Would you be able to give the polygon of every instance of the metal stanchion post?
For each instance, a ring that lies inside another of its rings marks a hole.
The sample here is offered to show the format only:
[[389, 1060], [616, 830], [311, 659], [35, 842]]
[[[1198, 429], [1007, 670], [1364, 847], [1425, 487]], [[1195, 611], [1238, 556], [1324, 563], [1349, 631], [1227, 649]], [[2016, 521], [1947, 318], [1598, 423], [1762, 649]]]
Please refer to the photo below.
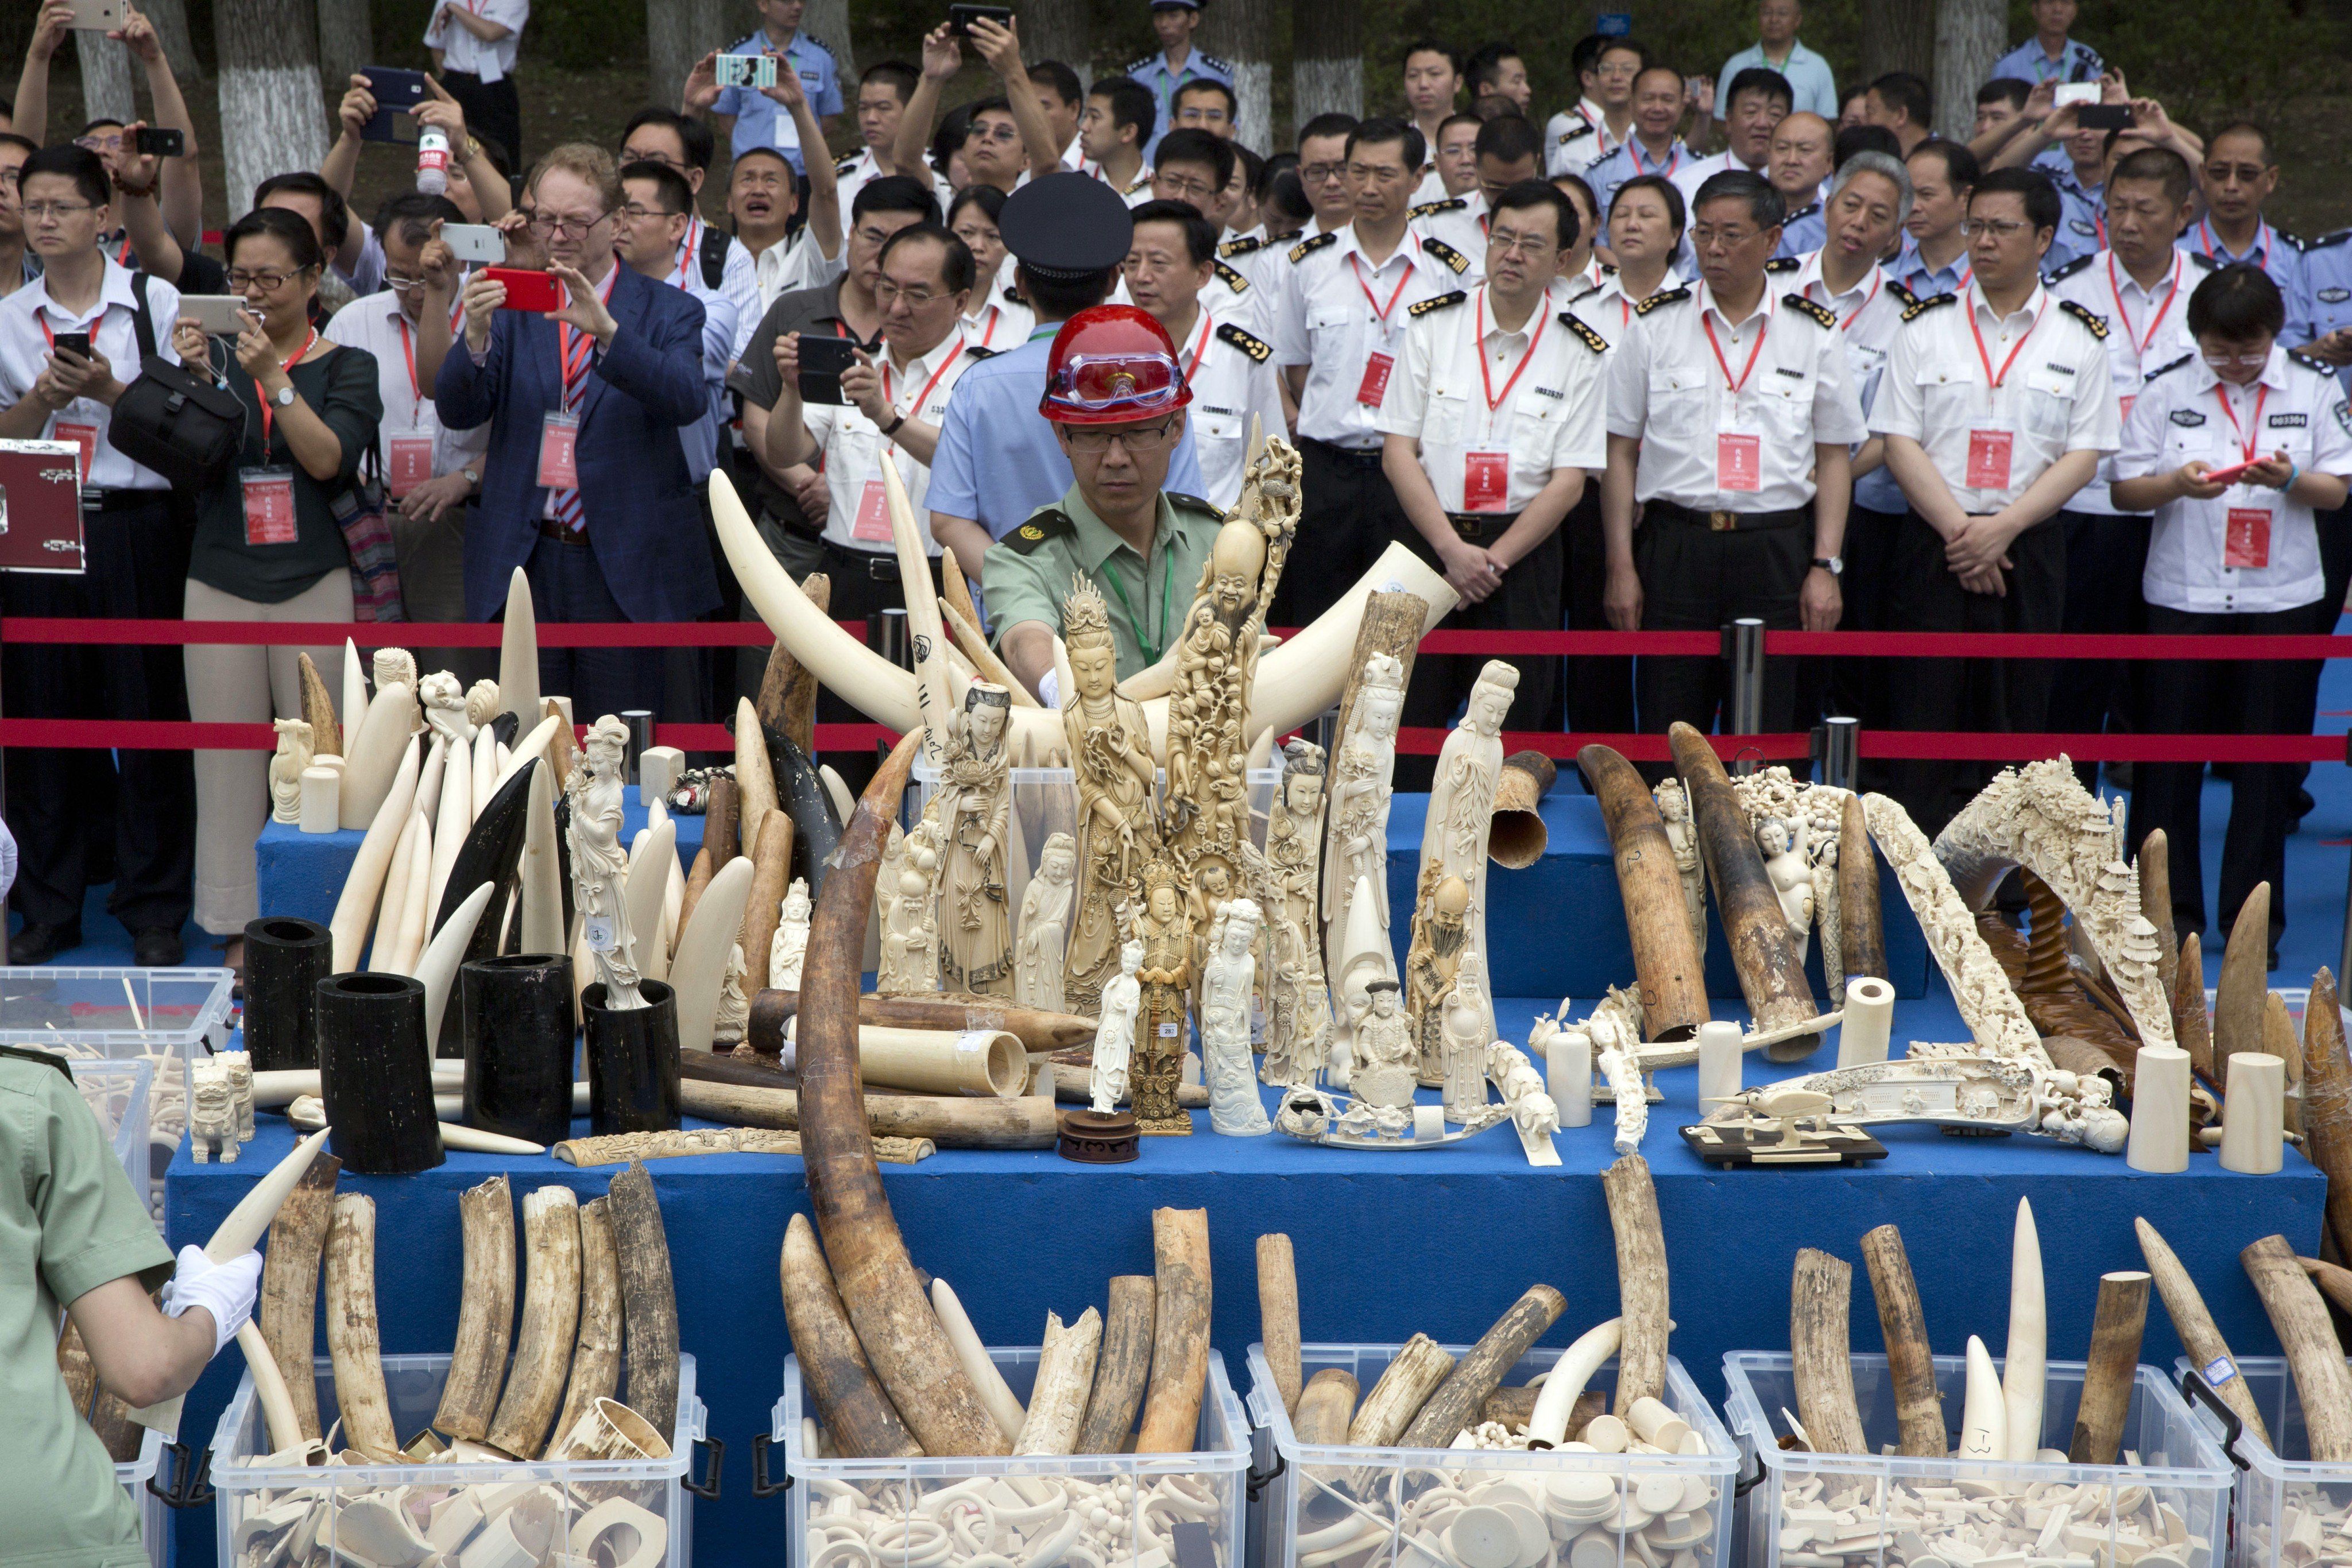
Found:
[[[1727, 641], [1729, 730], [1744, 737], [1761, 732], [1764, 672], [1764, 622], [1759, 618], [1742, 618], [1733, 621]], [[1735, 762], [1733, 771], [1742, 775], [1753, 773], [1758, 765], [1754, 758], [1741, 758]]]
[[1824, 720], [1822, 755], [1823, 782], [1837, 788], [1850, 790], [1854, 789], [1858, 771], [1858, 746], [1859, 720], [1850, 716], [1830, 716]]
[[913, 662], [905, 609], [888, 608], [868, 614], [868, 644], [887, 660], [903, 669], [913, 670]]
[[625, 784], [635, 785], [640, 780], [640, 761], [643, 752], [654, 744], [654, 714], [650, 709], [622, 710], [618, 716], [628, 730], [628, 739], [625, 756]]

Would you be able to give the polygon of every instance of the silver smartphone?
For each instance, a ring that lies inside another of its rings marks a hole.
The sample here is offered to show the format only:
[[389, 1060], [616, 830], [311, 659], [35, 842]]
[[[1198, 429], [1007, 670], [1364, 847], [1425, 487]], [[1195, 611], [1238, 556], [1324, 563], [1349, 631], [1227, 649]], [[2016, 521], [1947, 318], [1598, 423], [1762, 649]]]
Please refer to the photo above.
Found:
[[71, 0], [73, 15], [69, 26], [75, 30], [115, 31], [126, 27], [130, 10], [128, 0]]
[[491, 225], [444, 225], [439, 236], [448, 246], [454, 257], [461, 261], [494, 265], [503, 264], [507, 258], [506, 244], [502, 234]]
[[205, 335], [235, 338], [246, 324], [240, 313], [246, 309], [246, 300], [240, 296], [183, 295], [179, 303], [181, 315], [194, 319]]

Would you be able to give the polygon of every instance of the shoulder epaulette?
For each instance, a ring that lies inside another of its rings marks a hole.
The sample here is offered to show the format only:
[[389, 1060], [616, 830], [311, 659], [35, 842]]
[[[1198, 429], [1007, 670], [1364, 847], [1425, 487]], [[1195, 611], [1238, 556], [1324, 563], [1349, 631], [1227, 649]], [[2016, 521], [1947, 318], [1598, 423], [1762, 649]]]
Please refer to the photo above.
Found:
[[1660, 307], [1686, 300], [1692, 298], [1691, 290], [1686, 286], [1669, 290], [1662, 290], [1635, 304], [1633, 308], [1636, 317], [1645, 316]]
[[1229, 324], [1220, 324], [1214, 334], [1218, 339], [1232, 344], [1254, 361], [1262, 364], [1269, 359], [1272, 350], [1269, 344], [1236, 326]]
[[2294, 242], [2299, 250], [2308, 252], [2335, 247], [2352, 240], [2352, 227], [2305, 241], [2298, 240]]
[[1558, 319], [1563, 327], [1596, 353], [1605, 354], [1610, 347], [1607, 340], [1597, 331], [1570, 310], [1559, 311]]
[[1199, 57], [1201, 63], [1209, 68], [1222, 70], [1230, 75], [1234, 73], [1235, 68], [1229, 62], [1220, 57], [1202, 53]]
[[1821, 211], [1822, 204], [1817, 200], [1799, 209], [1787, 214], [1783, 222], [1791, 222], [1810, 216]]
[[16, 1047], [0, 1047], [0, 1056], [12, 1057], [52, 1067], [65, 1076], [69, 1083], [74, 1082], [72, 1070], [64, 1057], [47, 1051]]
[[1149, 68], [1160, 57], [1155, 55], [1141, 57], [1124, 68], [1122, 74], [1133, 78], [1139, 72]]
[[1208, 499], [1184, 493], [1169, 490], [1162, 492], [1173, 508], [1194, 511], [1222, 522], [1227, 515], [1225, 510]]
[[1557, 145], [1564, 146], [1575, 141], [1593, 134], [1593, 129], [1590, 123], [1580, 120], [1572, 129], [1561, 132], [1557, 139]]
[[1220, 258], [1213, 263], [1215, 274], [1237, 295], [1248, 291], [1252, 285], [1246, 277]]
[[2191, 265], [2201, 270], [2209, 271], [2216, 269], [2221, 264], [2210, 256], [2200, 251], [2192, 249], [2187, 252]]
[[796, 35], [795, 42], [804, 41], [820, 50], [829, 58], [834, 57], [829, 47], [822, 39], [812, 34], [803, 32]]
[[2287, 357], [2291, 361], [2307, 368], [2333, 380], [2336, 374], [2336, 368], [2329, 365], [2299, 350], [2287, 350]]
[[1420, 301], [1408, 308], [1408, 317], [1416, 319], [1428, 313], [1459, 305], [1469, 298], [1465, 291], [1456, 290]]
[[1784, 308], [1795, 309], [1815, 320], [1825, 329], [1835, 329], [1839, 323], [1835, 313], [1797, 291], [1785, 294], [1781, 302]]
[[2104, 340], [2107, 335], [2108, 329], [2105, 319], [2076, 301], [2070, 299], [2062, 299], [2058, 302], [2062, 312], [2072, 316], [2084, 324], [2097, 339]]
[[1615, 276], [1619, 269], [1615, 264], [1604, 262], [1600, 264], [1599, 271], [1604, 276]]
[[1146, 168], [1131, 184], [1124, 189], [1123, 194], [1131, 194], [1150, 187], [1153, 177], [1152, 172]]
[[2087, 254], [2072, 259], [2045, 276], [2045, 280], [2051, 282], [2063, 280], [2087, 268], [2095, 258], [2095, 255]]
[[1457, 250], [1432, 235], [1422, 240], [1422, 248], [1427, 253], [1435, 256], [1458, 276], [1466, 272], [1470, 265], [1468, 258]]
[[1900, 281], [1889, 276], [1885, 278], [1885, 287], [1891, 291], [1897, 300], [1906, 307], [1916, 303], [1916, 297]]
[[1801, 259], [1794, 256], [1774, 257], [1766, 262], [1763, 270], [1768, 275], [1783, 274], [1799, 270], [1802, 264]]
[[968, 344], [964, 350], [966, 357], [976, 361], [994, 357], [1000, 350], [977, 345]]
[[1448, 197], [1414, 205], [1409, 209], [1408, 218], [1422, 218], [1450, 211], [1463, 210], [1466, 208], [1465, 199], [1459, 197]]
[[1251, 254], [1264, 247], [1268, 242], [1265, 235], [1239, 237], [1220, 244], [1216, 254], [1221, 257], [1229, 257]]
[[2189, 364], [2199, 357], [2194, 353], [2185, 353], [2175, 359], [2152, 370], [2144, 371], [2142, 380], [2143, 385], [2164, 374]]
[[1017, 553], [1029, 554], [1051, 538], [1075, 536], [1075, 524], [1067, 515], [1057, 508], [1047, 507], [1040, 510], [1000, 541]]
[[853, 171], [857, 159], [854, 158], [842, 159], [837, 163], [835, 169], [836, 176], [847, 177]]
[[1922, 298], [1918, 298], [1903, 311], [1901, 320], [1906, 323], [1935, 308], [1955, 303], [1958, 300], [1957, 294], [1947, 292]]
[[1338, 237], [1336, 230], [1327, 230], [1293, 246], [1288, 253], [1288, 261], [1297, 264], [1314, 252], [1336, 242]]

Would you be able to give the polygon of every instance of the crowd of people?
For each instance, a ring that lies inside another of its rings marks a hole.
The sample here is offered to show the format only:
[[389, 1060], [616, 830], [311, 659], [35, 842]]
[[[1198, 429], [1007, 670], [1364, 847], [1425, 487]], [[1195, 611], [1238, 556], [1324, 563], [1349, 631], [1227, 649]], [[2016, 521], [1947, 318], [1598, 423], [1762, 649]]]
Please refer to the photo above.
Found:
[[[1393, 542], [1411, 548], [1461, 596], [1449, 628], [1708, 631], [1752, 615], [1774, 629], [2231, 633], [2332, 630], [2352, 573], [2352, 232], [2297, 241], [2264, 216], [2280, 173], [2271, 136], [2244, 120], [2189, 131], [2072, 35], [2075, 0], [2034, 0], [2035, 32], [1980, 87], [1969, 139], [1939, 137], [1928, 84], [1903, 72], [1845, 87], [1801, 40], [1799, 0], [1760, 0], [1756, 41], [1706, 76], [1619, 33], [1576, 45], [1577, 102], [1547, 115], [1509, 44], [1412, 43], [1392, 112], [1313, 115], [1280, 151], [1244, 146], [1232, 68], [1194, 46], [1194, 0], [1151, 0], [1152, 54], [1090, 82], [983, 16], [845, 79], [793, 0], [761, 0], [761, 29], [696, 64], [678, 100], [636, 112], [614, 147], [571, 141], [524, 162], [513, 78], [526, 0], [440, 7], [427, 39], [440, 73], [405, 116], [446, 139], [447, 165], [362, 215], [348, 200], [379, 119], [373, 82], [353, 77], [325, 161], [220, 196], [242, 214], [208, 246], [194, 122], [143, 16], [119, 31], [146, 75], [153, 121], [94, 120], [51, 142], [47, 74], [74, 8], [47, 0], [0, 143], [0, 436], [79, 445], [88, 570], [0, 582], [8, 614], [299, 622], [490, 620], [520, 568], [546, 622], [751, 618], [714, 542], [706, 480], [725, 470], [787, 571], [825, 574], [837, 620], [903, 607], [880, 465], [895, 464], [934, 562], [953, 550], [1013, 674], [1058, 702], [1050, 632], [1076, 578], [1108, 589], [1122, 678], [1159, 659], [1242, 480], [1253, 432], [1289, 436], [1303, 462], [1300, 537], [1271, 622], [1312, 621]], [[12, 749], [5, 810], [23, 849], [10, 960], [37, 963], [77, 944], [86, 889], [105, 881], [142, 964], [179, 962], [187, 918], [230, 945], [257, 910], [253, 845], [268, 800], [260, 752]], [[2308, 731], [2317, 665], [2222, 659], [2175, 664], [1860, 659], [1769, 661], [1760, 730], [1797, 731], [1827, 714], [1927, 731]], [[7, 645], [11, 716], [257, 721], [300, 713], [293, 648]], [[1719, 659], [1517, 656], [1510, 731], [1623, 732], [1729, 719]], [[634, 708], [688, 722], [730, 713], [761, 660], [589, 647], [545, 651], [540, 680], [585, 717]], [[201, 485], [173, 485], [110, 439], [117, 399], [159, 363], [208, 377], [245, 411], [243, 446]], [[2239, 763], [2220, 890], [2224, 926], [2255, 882], [2282, 885], [2285, 840], [2307, 803], [2293, 767]], [[2179, 928], [2206, 928], [2198, 828], [2201, 765], [2146, 763], [2108, 776], [2133, 792], [2131, 838], [2168, 831]], [[1932, 834], [1984, 779], [1985, 764], [1918, 760], [1874, 776]], [[1426, 653], [1414, 665], [1404, 723], [1450, 723], [1485, 659]], [[483, 267], [475, 227], [495, 229], [505, 266], [552, 278], [548, 300]], [[206, 329], [184, 298], [236, 297], [236, 330]], [[992, 78], [984, 97], [943, 106], [970, 54]], [[484, 653], [425, 653], [470, 679]], [[1402, 758], [1400, 787], [1425, 787], [1427, 758]], [[309, 650], [339, 690], [341, 649]]]

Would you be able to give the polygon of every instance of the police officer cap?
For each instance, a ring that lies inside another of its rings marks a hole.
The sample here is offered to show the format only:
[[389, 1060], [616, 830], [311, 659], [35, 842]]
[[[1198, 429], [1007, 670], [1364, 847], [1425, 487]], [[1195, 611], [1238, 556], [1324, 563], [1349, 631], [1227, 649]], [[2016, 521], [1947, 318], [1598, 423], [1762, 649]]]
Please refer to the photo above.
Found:
[[1150, 0], [1150, 10], [1156, 11], [1163, 9], [1181, 8], [1196, 11], [1201, 9], [1200, 0]]
[[1003, 242], [1022, 266], [1045, 279], [1077, 283], [1120, 265], [1131, 246], [1133, 224], [1124, 199], [1106, 183], [1076, 172], [1057, 172], [1032, 181], [1012, 193], [1002, 209], [998, 225]]

